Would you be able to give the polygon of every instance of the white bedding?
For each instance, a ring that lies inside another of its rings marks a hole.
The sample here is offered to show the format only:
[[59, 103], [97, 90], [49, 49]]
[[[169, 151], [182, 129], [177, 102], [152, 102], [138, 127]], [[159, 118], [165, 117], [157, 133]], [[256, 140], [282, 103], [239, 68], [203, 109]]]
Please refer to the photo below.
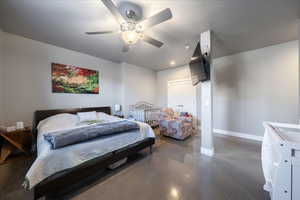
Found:
[[[79, 120], [76, 115], [68, 114], [59, 114], [61, 115], [53, 116], [40, 122], [38, 129], [37, 148], [38, 154], [37, 158], [27, 173], [25, 177], [27, 184], [27, 188], [31, 189], [37, 184], [53, 174], [76, 166], [84, 162], [129, 145], [150, 137], [154, 138], [155, 135], [151, 127], [145, 123], [137, 122], [140, 126], [140, 130], [131, 131], [124, 133], [99, 138], [57, 149], [51, 149], [50, 143], [44, 139], [43, 135], [47, 133], [59, 130], [63, 130], [77, 128], [80, 126], [78, 125]], [[111, 122], [116, 121], [125, 120], [103, 113], [98, 113], [98, 120], [103, 120]], [[86, 125], [79, 125], [82, 126], [88, 126]]]

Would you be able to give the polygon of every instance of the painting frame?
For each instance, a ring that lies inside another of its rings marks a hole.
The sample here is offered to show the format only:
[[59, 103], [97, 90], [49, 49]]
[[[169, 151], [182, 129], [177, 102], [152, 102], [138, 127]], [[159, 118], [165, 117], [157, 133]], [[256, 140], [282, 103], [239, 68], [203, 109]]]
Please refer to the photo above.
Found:
[[52, 93], [57, 93], [78, 94], [99, 94], [100, 92], [99, 77], [99, 71], [76, 66], [57, 63], [52, 62], [54, 63], [51, 63], [51, 77], [52, 89]]

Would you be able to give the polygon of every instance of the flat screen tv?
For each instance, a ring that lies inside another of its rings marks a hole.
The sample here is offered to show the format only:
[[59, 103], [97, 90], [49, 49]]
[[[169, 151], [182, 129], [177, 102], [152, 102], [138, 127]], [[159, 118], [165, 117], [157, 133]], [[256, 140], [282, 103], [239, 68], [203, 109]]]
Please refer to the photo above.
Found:
[[210, 64], [208, 60], [202, 54], [200, 46], [200, 45], [199, 41], [189, 64], [191, 75], [192, 83], [194, 86], [198, 84], [200, 82], [202, 82], [210, 80]]

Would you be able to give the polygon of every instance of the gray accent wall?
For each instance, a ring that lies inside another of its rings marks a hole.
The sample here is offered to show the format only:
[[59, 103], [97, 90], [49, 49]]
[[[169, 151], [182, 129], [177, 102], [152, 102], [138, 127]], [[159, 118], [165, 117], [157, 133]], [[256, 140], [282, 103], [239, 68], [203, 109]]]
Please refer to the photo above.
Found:
[[[264, 48], [232, 55], [213, 60], [214, 76], [213, 94], [214, 121], [214, 128], [229, 131], [262, 136], [263, 132], [262, 122], [267, 120], [281, 122], [298, 123], [298, 108], [299, 104], [298, 97], [299, 86], [298, 41], [289, 42]], [[167, 106], [167, 81], [189, 77], [189, 70], [187, 65], [182, 67], [157, 72], [157, 90], [158, 88], [157, 100], [158, 104], [163, 107]], [[201, 102], [199, 100], [198, 109]], [[197, 90], [200, 96], [199, 90]]]
[[[5, 82], [4, 87], [5, 123], [9, 125], [19, 121], [25, 121], [28, 126], [31, 122], [33, 111], [41, 109], [55, 109], [66, 108], [83, 107], [104, 106], [116, 104], [121, 102], [121, 96], [115, 94], [121, 93], [121, 76], [119, 64], [108, 61], [70, 50], [65, 49], [36, 41], [7, 33], [4, 33], [4, 62], [5, 66], [4, 71], [5, 76], [4, 79]], [[98, 70], [100, 74], [100, 95], [70, 94], [66, 94], [52, 93], [51, 74], [51, 62], [83, 67], [90, 69]]]
[[135, 104], [140, 101], [145, 101], [149, 103], [155, 104], [156, 98], [156, 72], [150, 69], [144, 68], [129, 64], [125, 63], [122, 63], [122, 99], [123, 111], [126, 117], [127, 115], [128, 117], [129, 106]]
[[[155, 100], [155, 84], [150, 81], [143, 82], [143, 78], [149, 77], [149, 73], [156, 77], [155, 71], [142, 68], [137, 66], [131, 67], [123, 73], [122, 64], [109, 61], [74, 51], [36, 41], [8, 33], [4, 33], [4, 93], [3, 91], [4, 99], [5, 124], [9, 125], [13, 124], [17, 121], [24, 121], [27, 125], [31, 125], [32, 117], [35, 110], [44, 109], [55, 109], [81, 107], [110, 106], [117, 104], [122, 104], [123, 94], [132, 96], [130, 103], [135, 103], [134, 100], [143, 100], [142, 96], [152, 96]], [[100, 95], [72, 94], [64, 94], [52, 93], [51, 82], [51, 64], [52, 62], [82, 67], [90, 69], [98, 70], [100, 75]], [[123, 87], [131, 89], [133, 84], [140, 87], [138, 93], [128, 92], [123, 93]], [[123, 75], [129, 80], [123, 82]], [[141, 87], [146, 83], [148, 87]]]
[[298, 90], [299, 92], [298, 77], [299, 72], [298, 65], [298, 41], [289, 42], [264, 48], [233, 55], [214, 60], [215, 79], [214, 88], [214, 128], [231, 131], [257, 135], [263, 135], [263, 130], [262, 121], [268, 121], [297, 123], [298, 119]]

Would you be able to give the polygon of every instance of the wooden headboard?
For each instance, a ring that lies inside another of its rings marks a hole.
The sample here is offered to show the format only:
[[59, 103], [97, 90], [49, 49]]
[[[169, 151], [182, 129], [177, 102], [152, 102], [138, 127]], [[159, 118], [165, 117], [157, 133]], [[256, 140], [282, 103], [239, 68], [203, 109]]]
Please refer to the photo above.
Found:
[[37, 132], [37, 127], [40, 121], [41, 121], [49, 117], [57, 114], [66, 113], [75, 114], [78, 112], [88, 112], [90, 111], [103, 112], [107, 114], [111, 114], [111, 107], [107, 107], [109, 106], [105, 107], [98, 107], [80, 108], [65, 109], [51, 110], [43, 110], [35, 111], [33, 118], [32, 132], [33, 136], [32, 143], [33, 147], [32, 149], [35, 153], [36, 151], [36, 143], [38, 131]]

